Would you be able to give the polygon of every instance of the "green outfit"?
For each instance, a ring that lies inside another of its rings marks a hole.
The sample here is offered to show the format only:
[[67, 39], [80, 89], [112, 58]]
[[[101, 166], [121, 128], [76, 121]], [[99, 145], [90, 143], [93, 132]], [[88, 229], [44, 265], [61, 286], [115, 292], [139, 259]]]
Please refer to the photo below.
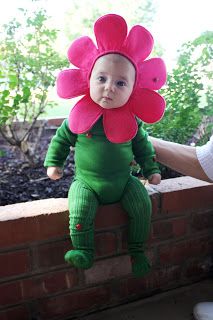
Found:
[[154, 173], [160, 173], [158, 166], [155, 160], [154, 150], [151, 144], [147, 139], [147, 133], [143, 130], [141, 121], [137, 119], [138, 127], [138, 132], [132, 141], [118, 144], [112, 143], [108, 141], [105, 135], [101, 118], [95, 124], [89, 133], [76, 135], [71, 132], [68, 126], [68, 120], [65, 120], [58, 129], [50, 144], [44, 163], [45, 167], [53, 166], [62, 167], [70, 151], [70, 146], [75, 147], [75, 164], [76, 168], [74, 180], [69, 191], [70, 232], [71, 238], [74, 249], [67, 252], [64, 259], [73, 265], [80, 268], [89, 268], [93, 265], [94, 251], [94, 221], [98, 206], [101, 204], [108, 204], [120, 201], [123, 207], [127, 212], [129, 217], [128, 242], [129, 251], [132, 258], [132, 266], [133, 272], [136, 276], [140, 276], [146, 273], [149, 268], [149, 264], [144, 254], [144, 243], [147, 239], [150, 227], [151, 213], [151, 202], [148, 194], [142, 183], [130, 174], [130, 165], [133, 159], [142, 166], [143, 174], [147, 178]]

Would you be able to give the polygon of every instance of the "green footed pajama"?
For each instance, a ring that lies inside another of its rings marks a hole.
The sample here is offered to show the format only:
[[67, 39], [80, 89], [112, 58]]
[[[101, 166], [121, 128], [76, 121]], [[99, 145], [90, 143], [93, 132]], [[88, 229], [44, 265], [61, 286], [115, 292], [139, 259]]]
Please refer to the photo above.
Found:
[[151, 208], [151, 204], [149, 196], [145, 188], [139, 180], [130, 174], [130, 165], [133, 159], [140, 164], [144, 176], [148, 177], [154, 173], [160, 173], [157, 163], [155, 161], [155, 153], [151, 144], [148, 140], [147, 133], [143, 130], [141, 121], [137, 120], [138, 124], [138, 130], [136, 136], [130, 141], [118, 144], [108, 141], [104, 132], [102, 118], [100, 118], [94, 125], [88, 134], [73, 134], [70, 130], [66, 119], [58, 129], [49, 146], [44, 165], [63, 168], [66, 159], [70, 151], [70, 146], [75, 147], [75, 177], [72, 183], [69, 191], [70, 233], [73, 246], [73, 250], [68, 251], [65, 256], [65, 260], [75, 267], [86, 269], [92, 267], [94, 256], [94, 221], [98, 206], [118, 202], [120, 202], [127, 213], [129, 218], [128, 235], [128, 247], [132, 263], [132, 271], [135, 276], [142, 276], [149, 271], [149, 263], [144, 254], [144, 244], [147, 239], [150, 230]]
[[[91, 267], [93, 263], [94, 253], [94, 221], [99, 203], [97, 195], [81, 181], [75, 180], [70, 187], [69, 196], [70, 228], [70, 235], [74, 249], [67, 252], [65, 256], [65, 260], [78, 268], [82, 268], [86, 269]], [[124, 191], [124, 193], [120, 200], [123, 207], [128, 214], [129, 219], [128, 232], [128, 247], [131, 257], [133, 274], [136, 276], [144, 276], [149, 270], [149, 263], [144, 253], [144, 243], [147, 239], [149, 233], [151, 216], [151, 203], [147, 192], [145, 188], [137, 178], [130, 176]]]

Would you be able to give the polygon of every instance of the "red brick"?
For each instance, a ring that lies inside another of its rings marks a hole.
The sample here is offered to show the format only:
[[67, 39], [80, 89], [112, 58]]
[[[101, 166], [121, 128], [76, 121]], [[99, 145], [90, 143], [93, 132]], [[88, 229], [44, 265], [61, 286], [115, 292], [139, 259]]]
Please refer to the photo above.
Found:
[[1, 221], [0, 226], [0, 235], [1, 233], [0, 242], [0, 247], [5, 247], [10, 246], [37, 241], [45, 240], [62, 236], [69, 233], [69, 229], [68, 212], [62, 213], [46, 215], [41, 215], [33, 217], [24, 218], [16, 219], [18, 220]]
[[131, 266], [130, 257], [128, 256], [119, 256], [113, 258], [97, 261], [94, 264], [92, 268], [84, 271], [86, 284], [102, 283], [111, 279], [118, 278], [124, 276], [125, 276], [131, 273]]
[[148, 246], [146, 249], [145, 247], [145, 253], [151, 265], [151, 270], [153, 270], [156, 265], [158, 268], [158, 261], [155, 248], [151, 248], [151, 250]]
[[23, 296], [25, 300], [37, 299], [41, 297], [43, 297], [50, 294], [62, 292], [74, 287], [78, 284], [78, 276], [77, 271], [76, 269], [72, 269], [70, 270], [56, 271], [44, 275], [22, 280], [22, 282]]
[[107, 287], [101, 286], [102, 287], [97, 287], [85, 290], [75, 292], [50, 298], [40, 299], [38, 302], [38, 309], [40, 312], [42, 320], [47, 320], [63, 315], [63, 317], [67, 317], [72, 316], [76, 313], [80, 314], [81, 313], [87, 312], [98, 309], [102, 306], [107, 306], [111, 298], [110, 292]]
[[206, 229], [213, 228], [213, 211], [209, 211], [211, 212], [204, 212], [198, 213], [193, 215], [191, 222], [192, 230], [199, 231], [205, 230]]
[[[193, 261], [188, 261], [186, 266], [184, 270], [183, 276], [184, 276], [188, 279], [192, 278], [191, 279], [195, 278], [196, 280], [203, 277], [205, 275], [209, 275], [209, 268], [207, 269], [204, 263], [204, 259], [203, 261], [194, 260], [193, 258]], [[209, 265], [208, 267], [210, 267]]]
[[37, 269], [49, 268], [61, 265], [67, 265], [65, 262], [64, 257], [65, 253], [72, 248], [71, 242], [70, 240], [66, 240], [64, 241], [56, 241], [51, 243], [45, 244], [40, 245], [33, 248], [33, 259], [35, 264], [34, 267], [35, 271], [39, 270]]
[[99, 233], [95, 235], [95, 241], [96, 255], [100, 257], [101, 256], [116, 254], [118, 245], [117, 241], [117, 238], [114, 232], [107, 232], [105, 233]]
[[0, 305], [9, 305], [19, 303], [23, 300], [23, 299], [20, 280], [15, 282], [12, 282], [0, 285]]
[[6, 310], [2, 312], [0, 312], [0, 319], [3, 320], [30, 320], [31, 318], [28, 308], [24, 305], [19, 305], [21, 306], [11, 308]]
[[176, 243], [171, 243], [167, 245], [160, 247], [160, 250], [159, 254], [160, 258], [160, 262], [162, 265], [175, 264], [180, 264], [185, 261], [190, 257], [195, 257], [202, 256], [209, 253], [210, 251], [210, 243], [208, 238], [204, 237], [205, 238], [188, 240], [187, 241]]
[[[146, 243], [145, 244], [145, 252], [152, 265], [155, 265], [156, 263], [156, 255], [153, 249], [150, 249], [151, 240], [148, 239]], [[123, 254], [126, 253], [128, 254], [128, 247], [127, 238], [128, 240], [127, 233], [127, 229], [126, 229], [122, 231], [122, 249], [121, 251]], [[150, 233], [150, 239], [151, 237], [151, 231]]]
[[125, 303], [129, 303], [133, 300], [143, 297], [143, 296], [147, 296], [148, 293], [146, 287], [146, 277], [139, 278], [131, 277], [131, 276], [127, 278], [122, 278], [116, 279], [112, 282], [110, 283], [112, 298], [114, 303], [117, 304], [121, 303], [123, 304]]
[[126, 212], [124, 211], [119, 203], [115, 204], [104, 206], [99, 207], [96, 217], [95, 224], [96, 229], [110, 228], [114, 228], [118, 226], [125, 225], [128, 223], [128, 217]]
[[160, 194], [158, 193], [154, 193], [151, 195], [152, 209], [152, 217], [154, 218], [159, 214], [160, 206]]
[[145, 279], [146, 285], [144, 286], [148, 289], [146, 290], [153, 290], [160, 289], [164, 288], [164, 290], [169, 287], [169, 285], [173, 283], [177, 285], [179, 281], [180, 279], [181, 281], [181, 268], [178, 266], [172, 266], [167, 268], [163, 267], [163, 269], [154, 270], [147, 275]]
[[146, 277], [140, 278], [131, 277], [127, 279], [122, 279], [121, 278], [119, 287], [121, 292], [120, 291], [120, 296], [123, 297], [127, 297], [127, 299], [131, 297], [142, 296], [147, 293], [147, 290]]
[[172, 219], [173, 234], [175, 238], [185, 236], [187, 233], [188, 228], [189, 224], [189, 219], [187, 217], [183, 217], [183, 218]]
[[190, 223], [188, 217], [183, 217], [179, 218], [174, 218], [157, 221], [152, 222], [151, 230], [148, 243], [152, 245], [157, 241], [169, 239], [173, 238], [174, 239], [185, 236], [187, 235]]
[[168, 239], [173, 237], [173, 227], [171, 221], [165, 220], [160, 220], [162, 221], [157, 221], [152, 223], [152, 241], [154, 241], [157, 239], [159, 239], [163, 240]]
[[128, 231], [127, 227], [121, 231], [121, 251], [126, 252], [128, 249]]
[[48, 119], [48, 126], [57, 126], [57, 127], [61, 125], [64, 119], [65, 118], [57, 118], [53, 119]]
[[30, 268], [30, 263], [29, 250], [17, 250], [19, 251], [15, 251], [6, 253], [1, 253], [0, 256], [0, 278], [12, 276], [17, 275], [19, 275], [30, 271], [31, 267]]
[[162, 193], [161, 197], [162, 209], [161, 207], [162, 212], [167, 214], [180, 212], [182, 213], [193, 209], [210, 208], [213, 206], [213, 196], [212, 198], [213, 190], [213, 185], [208, 184], [200, 187], [197, 187], [186, 189], [181, 190]]
[[134, 298], [140, 298], [149, 295], [154, 290], [158, 289], [167, 288], [173, 283], [177, 283], [181, 277], [181, 272], [180, 267], [173, 267], [169, 268], [165, 268], [162, 270], [151, 270], [151, 272], [143, 278], [136, 278], [132, 277], [121, 279], [116, 281], [116, 285], [118, 288], [116, 292], [116, 298], [124, 300], [125, 298], [129, 299]]

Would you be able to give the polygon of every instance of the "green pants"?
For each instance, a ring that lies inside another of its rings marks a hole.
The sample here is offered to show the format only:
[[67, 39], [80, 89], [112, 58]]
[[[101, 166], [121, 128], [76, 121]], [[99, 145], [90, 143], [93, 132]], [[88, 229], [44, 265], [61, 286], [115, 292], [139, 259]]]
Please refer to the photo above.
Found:
[[[92, 266], [94, 254], [94, 222], [98, 206], [101, 204], [98, 199], [98, 197], [93, 190], [92, 190], [81, 181], [75, 180], [70, 187], [69, 194], [70, 229], [70, 233], [73, 246], [75, 250], [89, 256], [84, 267], [81, 258], [79, 264], [75, 262], [72, 265], [88, 268]], [[144, 244], [147, 239], [150, 230], [151, 212], [151, 202], [148, 194], [144, 186], [137, 178], [130, 176], [120, 200], [123, 208], [127, 213], [129, 218], [128, 231], [128, 247], [130, 255], [137, 262], [138, 259], [143, 261], [139, 263], [140, 265], [139, 270], [144, 262], [145, 258], [143, 254], [144, 248]], [[73, 257], [68, 259], [68, 255], [66, 261], [72, 262]], [[141, 275], [141, 272], [132, 270], [136, 274]], [[137, 263], [134, 262], [137, 270], [138, 270]]]

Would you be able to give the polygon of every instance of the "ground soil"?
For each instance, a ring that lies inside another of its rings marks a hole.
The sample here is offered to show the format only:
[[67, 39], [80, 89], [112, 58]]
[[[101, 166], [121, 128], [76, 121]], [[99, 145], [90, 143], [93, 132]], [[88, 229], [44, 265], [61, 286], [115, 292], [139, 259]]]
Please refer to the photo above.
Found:
[[[36, 162], [36, 166], [31, 168], [19, 151], [0, 140], [0, 206], [16, 203], [24, 202], [41, 199], [54, 198], [67, 197], [70, 184], [74, 175], [74, 168], [73, 151], [70, 154], [65, 165], [63, 178], [54, 182], [48, 178], [46, 174], [46, 169], [42, 166], [51, 136], [45, 135], [42, 139], [40, 145], [37, 149], [35, 156]], [[177, 173], [163, 167], [162, 174], [163, 179], [178, 176]]]
[[17, 149], [1, 142], [0, 151], [1, 151], [0, 162], [0, 206], [16, 203], [41, 199], [54, 198], [67, 197], [69, 187], [74, 175], [74, 168], [73, 153], [71, 153], [67, 161], [62, 179], [55, 181], [49, 179], [46, 174], [46, 170], [43, 165], [44, 159], [50, 139], [50, 136], [42, 139], [41, 146], [37, 149], [35, 158], [36, 160], [36, 166], [31, 168]]

